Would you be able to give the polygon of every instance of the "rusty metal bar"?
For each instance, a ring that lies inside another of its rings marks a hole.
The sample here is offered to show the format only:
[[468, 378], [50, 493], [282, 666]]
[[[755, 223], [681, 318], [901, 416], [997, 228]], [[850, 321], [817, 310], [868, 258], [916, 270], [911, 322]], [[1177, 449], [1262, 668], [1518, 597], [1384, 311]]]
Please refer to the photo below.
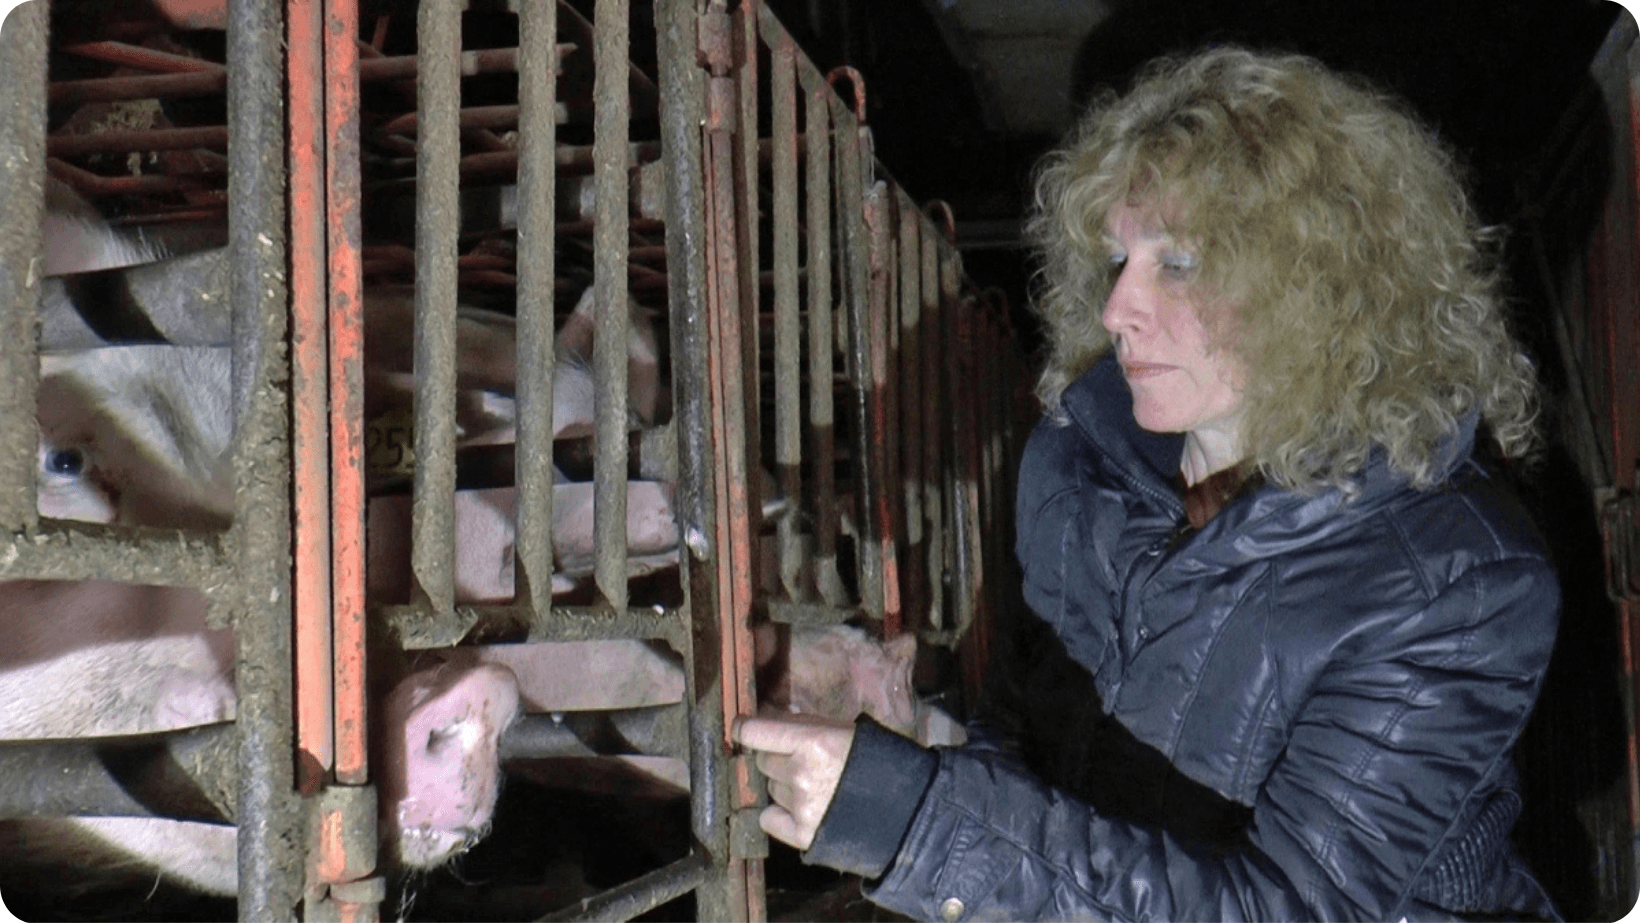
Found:
[[[796, 103], [795, 44], [788, 35], [782, 35], [771, 46], [771, 69], [774, 283], [774, 322], [775, 460], [779, 485], [788, 505], [795, 506], [801, 499], [802, 428], [798, 253], [799, 246], [797, 196], [798, 147]], [[795, 510], [788, 509], [778, 522], [778, 555], [781, 584], [788, 599], [803, 600], [808, 594], [800, 582], [803, 553]]]
[[43, 211], [45, 100], [48, 21], [46, 3], [18, 5], [6, 19], [7, 27], [0, 31], [0, 72], [8, 76], [8, 91], [0, 96], [0, 199], [7, 207], [0, 211], [0, 419], [7, 424], [7, 438], [0, 442], [0, 529], [12, 533], [36, 526], [36, 479], [38, 435], [36, 412], [38, 362], [35, 353], [39, 276], [36, 270], [44, 256], [39, 233]]
[[557, 126], [554, 114], [558, 58], [550, 55], [557, 29], [557, 3], [520, 3], [520, 124], [518, 182], [517, 286], [518, 448], [515, 465], [519, 492], [516, 537], [517, 599], [539, 613], [550, 613], [553, 558], [551, 531], [553, 513], [554, 341], [554, 305], [556, 188], [554, 156]]
[[814, 521], [814, 564], [817, 593], [824, 602], [837, 607], [848, 602], [837, 568], [838, 519], [835, 492], [835, 437], [833, 381], [834, 356], [832, 312], [833, 242], [831, 176], [830, 89], [818, 73], [800, 69], [799, 78], [805, 91], [805, 148], [808, 290], [808, 379], [810, 383], [808, 418], [810, 433], [812, 494], [810, 500]]
[[716, 449], [709, 437], [712, 427], [710, 335], [707, 305], [713, 286], [707, 265], [712, 188], [704, 172], [710, 74], [696, 64], [704, 56], [711, 67], [709, 31], [716, 15], [700, 16], [694, 0], [657, 0], [655, 7], [658, 52], [662, 143], [667, 161], [675, 166], [667, 175], [665, 198], [669, 328], [672, 344], [672, 379], [678, 440], [676, 508], [687, 554], [680, 565], [685, 571], [690, 629], [678, 649], [687, 660], [686, 695], [689, 706], [689, 759], [691, 775], [691, 824], [704, 872], [696, 888], [697, 917], [702, 920], [732, 920], [745, 899], [735, 897], [728, 821], [734, 810], [728, 780], [727, 714], [722, 667], [722, 614], [727, 610], [729, 587], [720, 583], [719, 558], [729, 552], [719, 544]]
[[86, 135], [56, 135], [46, 138], [46, 153], [53, 157], [66, 157], [97, 153], [132, 151], [158, 151], [194, 148], [226, 148], [231, 132], [229, 126], [203, 126], [182, 128], [112, 131]]
[[291, 375], [294, 571], [296, 725], [298, 788], [307, 795], [318, 791], [334, 764], [334, 713], [332, 675], [330, 474], [328, 409], [330, 404], [327, 331], [324, 108], [323, 7], [321, 0], [291, 0], [287, 4], [287, 66], [289, 86]]
[[455, 0], [431, 0], [420, 5], [417, 14], [419, 64], [417, 94], [421, 130], [418, 136], [417, 179], [414, 430], [417, 459], [413, 480], [412, 561], [414, 595], [438, 614], [449, 614], [454, 606], [455, 375], [456, 359], [455, 330], [459, 136], [457, 113], [459, 102], [460, 4]]
[[361, 266], [361, 193], [359, 125], [358, 29], [356, 0], [325, 0], [324, 65], [326, 91], [325, 106], [329, 328], [332, 593], [334, 629], [335, 773], [338, 784], [358, 786], [368, 781], [365, 592], [364, 362], [363, 301]]
[[594, 19], [594, 177], [597, 207], [593, 236], [595, 324], [593, 366], [597, 406], [595, 410], [596, 455], [594, 474], [594, 510], [595, 582], [605, 601], [617, 612], [627, 608], [627, 497], [628, 343], [630, 316], [627, 271], [629, 177], [623, 155], [628, 145], [630, 98], [628, 46], [630, 12], [628, 0], [597, 0]]
[[947, 558], [951, 575], [952, 598], [951, 621], [948, 630], [953, 638], [959, 637], [972, 622], [976, 604], [973, 591], [974, 563], [970, 548], [969, 530], [973, 511], [967, 476], [966, 436], [959, 419], [964, 397], [963, 378], [964, 339], [960, 331], [965, 313], [960, 302], [960, 278], [955, 254], [942, 253], [940, 259], [940, 305], [946, 415], [942, 420], [942, 442], [946, 445], [945, 495], [949, 500], [948, 532], [950, 547]]
[[[198, 66], [187, 70], [161, 74], [120, 76], [55, 82], [48, 87], [48, 101], [53, 104], [67, 104], [206, 95], [222, 92], [227, 82], [226, 68], [215, 63], [188, 58], [179, 58]], [[359, 63], [359, 79], [365, 83], [391, 80], [413, 80], [417, 74], [417, 58], [413, 55], [369, 58]], [[462, 54], [458, 65], [463, 76], [518, 70], [518, 48], [473, 50]], [[555, 45], [559, 59], [574, 50], [574, 44]], [[137, 49], [149, 55], [163, 55], [146, 49]], [[132, 46], [109, 42], [93, 44]]]
[[435, 611], [423, 604], [388, 605], [376, 608], [407, 650], [449, 647], [492, 628], [500, 635], [522, 641], [557, 641], [632, 638], [662, 639], [678, 649], [687, 635], [687, 626], [678, 610], [630, 609], [623, 613], [610, 613], [606, 607], [562, 606], [539, 612], [524, 604], [455, 607], [453, 613]]
[[[561, 911], [538, 919], [545, 922], [566, 921], [629, 921], [698, 887], [709, 878], [710, 856], [697, 851], [684, 858], [613, 889], [585, 899]], [[699, 914], [699, 920], [727, 920]]]
[[94, 41], [61, 47], [60, 51], [88, 58], [131, 67], [170, 73], [214, 72], [225, 73], [224, 65], [183, 55], [175, 54], [117, 41]]
[[226, 609], [235, 629], [238, 750], [240, 777], [237, 794], [239, 913], [242, 920], [291, 920], [302, 892], [298, 803], [294, 794], [291, 655], [290, 464], [288, 440], [290, 420], [282, 395], [289, 371], [281, 349], [287, 333], [285, 115], [283, 88], [267, 75], [280, 73], [283, 51], [282, 4], [277, 0], [230, 0], [226, 52], [232, 62], [227, 93], [230, 137], [229, 208], [230, 291], [234, 317], [233, 378], [236, 418], [234, 451], [236, 572], [231, 594], [211, 597], [211, 615], [219, 619]]
[[233, 822], [235, 793], [239, 782], [235, 728], [231, 722], [152, 735], [122, 737], [0, 742], [0, 818], [46, 817], [67, 815], [171, 818], [211, 822]]
[[862, 606], [873, 619], [882, 620], [885, 612], [882, 547], [877, 541], [881, 527], [878, 507], [873, 501], [881, 488], [872, 445], [870, 328], [871, 312], [870, 240], [865, 217], [865, 159], [861, 141], [861, 125], [839, 99], [831, 100], [838, 144], [836, 191], [844, 261], [841, 274], [848, 330], [847, 341], [852, 386], [850, 402], [854, 429], [852, 446], [859, 584]]
[[900, 633], [902, 619], [897, 548], [897, 404], [894, 391], [897, 381], [889, 375], [889, 361], [894, 347], [892, 333], [898, 329], [891, 321], [892, 279], [897, 247], [893, 239], [895, 221], [891, 215], [893, 195], [881, 180], [867, 188], [864, 204], [869, 270], [869, 283], [863, 354], [869, 374], [865, 377], [868, 420], [863, 455], [869, 458], [874, 485], [864, 501], [873, 511], [874, 531], [862, 531], [866, 544], [875, 544], [880, 571], [883, 631], [888, 638]]
[[[955, 585], [947, 576], [952, 573], [950, 531], [946, 502], [950, 496], [947, 475], [950, 457], [946, 444], [948, 440], [944, 423], [950, 405], [945, 393], [944, 365], [950, 357], [946, 349], [942, 259], [940, 246], [933, 228], [929, 227], [923, 235], [921, 278], [922, 302], [922, 393], [924, 428], [922, 435], [925, 459], [923, 484], [929, 540], [927, 558], [933, 596], [929, 606], [929, 625], [936, 630], [949, 630], [954, 611]], [[948, 206], [937, 202], [932, 209], [943, 209], [946, 220], [944, 240], [948, 246], [954, 238], [954, 226]]]
[[899, 311], [898, 390], [900, 395], [901, 499], [904, 551], [904, 609], [913, 630], [926, 628], [931, 590], [927, 585], [923, 515], [924, 449], [921, 386], [922, 221], [919, 210], [902, 190], [897, 195], [899, 222]]

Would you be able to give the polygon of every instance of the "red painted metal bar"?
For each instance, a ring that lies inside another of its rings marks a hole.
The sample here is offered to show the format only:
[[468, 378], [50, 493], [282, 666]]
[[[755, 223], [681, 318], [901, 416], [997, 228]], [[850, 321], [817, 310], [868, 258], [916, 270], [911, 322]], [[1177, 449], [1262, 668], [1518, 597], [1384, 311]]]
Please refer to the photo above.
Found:
[[326, 341], [325, 175], [323, 133], [323, 80], [322, 5], [320, 0], [289, 0], [287, 7], [287, 77], [289, 85], [290, 253], [294, 509], [294, 568], [296, 727], [299, 790], [311, 795], [323, 786], [334, 765], [334, 722], [332, 685], [330, 496], [328, 442], [328, 349]]
[[326, 208], [329, 285], [329, 357], [331, 501], [331, 535], [336, 778], [341, 784], [362, 785], [368, 780], [365, 638], [365, 515], [363, 363], [364, 340], [362, 311], [358, 53], [356, 39], [358, 29], [356, 0], [324, 0], [324, 40], [326, 168], [328, 192]]

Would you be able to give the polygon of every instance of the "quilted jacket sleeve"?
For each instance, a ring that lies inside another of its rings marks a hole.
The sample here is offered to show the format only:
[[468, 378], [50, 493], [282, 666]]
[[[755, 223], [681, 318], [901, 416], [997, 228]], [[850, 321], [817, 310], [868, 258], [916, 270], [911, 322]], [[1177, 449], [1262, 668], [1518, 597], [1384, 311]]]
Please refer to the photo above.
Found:
[[[957, 920], [1344, 920], [1429, 916], [1433, 909], [1414, 903], [1413, 885], [1495, 785], [1532, 707], [1552, 641], [1557, 608], [1555, 580], [1540, 558], [1518, 558], [1473, 565], [1419, 610], [1383, 619], [1356, 649], [1338, 657], [1298, 709], [1287, 749], [1259, 793], [1243, 846], [1224, 853], [1193, 847], [1155, 828], [1100, 816], [1085, 804], [1048, 787], [1001, 753], [945, 750], [887, 871], [868, 895], [879, 903], [917, 918]], [[850, 768], [858, 778], [895, 773], [895, 765]]]

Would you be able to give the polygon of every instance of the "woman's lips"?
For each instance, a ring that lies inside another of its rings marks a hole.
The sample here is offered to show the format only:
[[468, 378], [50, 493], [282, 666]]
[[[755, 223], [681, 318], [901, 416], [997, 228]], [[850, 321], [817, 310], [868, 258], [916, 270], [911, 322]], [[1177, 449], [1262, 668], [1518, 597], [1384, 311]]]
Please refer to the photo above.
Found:
[[1121, 366], [1125, 377], [1130, 381], [1146, 379], [1169, 372], [1173, 367], [1161, 364], [1138, 362], [1123, 362]]

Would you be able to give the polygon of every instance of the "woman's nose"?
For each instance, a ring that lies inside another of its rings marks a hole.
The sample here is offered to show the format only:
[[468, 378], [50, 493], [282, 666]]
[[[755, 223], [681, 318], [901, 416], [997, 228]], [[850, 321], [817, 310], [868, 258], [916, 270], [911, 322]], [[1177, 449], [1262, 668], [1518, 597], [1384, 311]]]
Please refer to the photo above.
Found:
[[1107, 331], [1113, 334], [1131, 331], [1142, 321], [1142, 296], [1133, 270], [1130, 264], [1121, 269], [1107, 299], [1101, 315], [1101, 323]]

